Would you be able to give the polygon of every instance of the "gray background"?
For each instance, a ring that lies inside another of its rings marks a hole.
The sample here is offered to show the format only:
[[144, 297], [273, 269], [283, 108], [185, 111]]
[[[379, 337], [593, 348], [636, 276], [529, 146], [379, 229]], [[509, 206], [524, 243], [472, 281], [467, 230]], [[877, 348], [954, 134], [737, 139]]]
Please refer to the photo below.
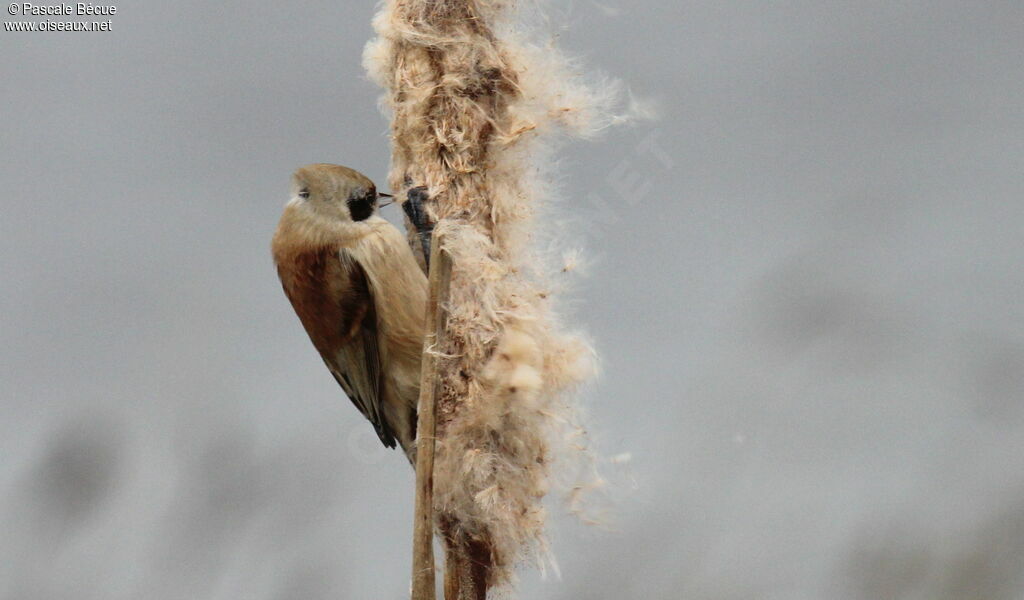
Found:
[[[560, 515], [554, 534], [563, 579], [523, 575], [524, 598], [841, 599], [1024, 599], [1024, 201], [1024, 4], [1017, 1], [601, 2], [558, 7], [562, 46], [661, 103], [661, 118], [565, 148], [562, 217], [574, 217], [591, 265], [570, 303], [573, 321], [588, 328], [603, 356], [603, 376], [587, 393], [593, 435], [604, 455], [632, 454], [628, 464], [606, 464], [614, 507], [604, 528], [585, 528]], [[370, 33], [371, 2], [216, 3], [121, 2], [110, 33], [0, 33], [3, 127], [0, 235], [0, 597], [7, 599], [403, 598], [408, 584], [412, 474], [399, 455], [383, 450], [319, 362], [279, 288], [267, 249], [293, 167], [316, 160], [346, 163], [381, 181], [387, 166], [386, 123], [375, 107], [378, 91], [361, 73], [360, 52]]]

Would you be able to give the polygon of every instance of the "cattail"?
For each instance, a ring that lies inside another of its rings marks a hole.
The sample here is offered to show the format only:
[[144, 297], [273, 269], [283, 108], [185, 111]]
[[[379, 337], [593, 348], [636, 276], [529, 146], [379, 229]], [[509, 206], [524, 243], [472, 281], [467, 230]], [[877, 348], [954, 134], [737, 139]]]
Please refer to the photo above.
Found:
[[[579, 80], [567, 59], [524, 29], [526, 9], [502, 0], [387, 0], [373, 22], [378, 35], [367, 47], [364, 60], [369, 73], [386, 91], [382, 104], [391, 115], [392, 164], [389, 178], [393, 190], [426, 185], [435, 233], [451, 263], [450, 282], [444, 299], [445, 330], [433, 352], [437, 378], [437, 436], [433, 491], [437, 523], [447, 547], [446, 596], [481, 599], [488, 589], [512, 582], [513, 566], [546, 554], [544, 499], [557, 459], [587, 450], [570, 432], [583, 431], [576, 425], [575, 390], [592, 372], [593, 352], [583, 339], [566, 331], [553, 311], [548, 276], [573, 270], [576, 259], [565, 260], [537, 242], [543, 223], [535, 218], [549, 188], [552, 133], [568, 131], [586, 135], [611, 123], [604, 110], [615, 89], [599, 94]], [[539, 266], [553, 264], [550, 274]]]

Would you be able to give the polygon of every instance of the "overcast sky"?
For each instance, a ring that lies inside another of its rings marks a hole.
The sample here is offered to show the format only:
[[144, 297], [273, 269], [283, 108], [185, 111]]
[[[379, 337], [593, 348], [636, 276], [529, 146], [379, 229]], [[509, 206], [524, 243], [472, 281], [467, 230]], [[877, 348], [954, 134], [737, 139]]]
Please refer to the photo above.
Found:
[[[1024, 594], [1024, 4], [1017, 1], [604, 1], [557, 4], [550, 20], [564, 48], [660, 105], [661, 118], [566, 147], [559, 214], [579, 223], [570, 233], [585, 246], [590, 268], [569, 302], [573, 322], [589, 332], [602, 354], [602, 377], [587, 393], [592, 435], [607, 458], [629, 453], [628, 464], [606, 464], [615, 503], [607, 530], [587, 528], [559, 515], [553, 538], [563, 578], [523, 574], [524, 598], [1021, 600]], [[280, 290], [267, 248], [295, 166], [317, 161], [347, 164], [382, 182], [388, 166], [387, 125], [359, 63], [374, 8], [373, 2], [118, 3], [110, 32], [1, 32], [0, 276], [0, 599], [403, 599], [408, 589], [413, 474], [398, 453], [385, 450], [324, 369]], [[650, 183], [639, 203], [618, 191], [609, 173], [632, 172]]]

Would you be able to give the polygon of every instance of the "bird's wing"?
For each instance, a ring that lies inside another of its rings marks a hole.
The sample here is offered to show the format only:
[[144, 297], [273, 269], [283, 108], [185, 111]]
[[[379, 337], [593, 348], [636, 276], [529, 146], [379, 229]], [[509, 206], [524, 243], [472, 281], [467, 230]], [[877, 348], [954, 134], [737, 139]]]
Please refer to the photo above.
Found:
[[338, 295], [341, 318], [337, 326], [341, 328], [340, 343], [320, 352], [332, 374], [358, 409], [373, 425], [378, 436], [386, 447], [394, 448], [396, 444], [394, 434], [383, 413], [383, 404], [381, 374], [381, 362], [378, 346], [378, 328], [375, 298], [364, 269], [344, 248], [338, 252], [341, 280], [335, 283], [349, 289]]

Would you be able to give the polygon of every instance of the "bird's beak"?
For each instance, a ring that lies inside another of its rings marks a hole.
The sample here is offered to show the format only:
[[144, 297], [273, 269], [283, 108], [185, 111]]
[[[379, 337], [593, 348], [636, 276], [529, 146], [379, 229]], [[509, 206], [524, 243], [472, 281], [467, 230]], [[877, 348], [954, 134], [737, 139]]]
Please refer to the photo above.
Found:
[[383, 203], [378, 203], [378, 208], [385, 207], [389, 205], [394, 203], [393, 196], [390, 194], [382, 193], [378, 193], [378, 199], [383, 198], [391, 199]]

